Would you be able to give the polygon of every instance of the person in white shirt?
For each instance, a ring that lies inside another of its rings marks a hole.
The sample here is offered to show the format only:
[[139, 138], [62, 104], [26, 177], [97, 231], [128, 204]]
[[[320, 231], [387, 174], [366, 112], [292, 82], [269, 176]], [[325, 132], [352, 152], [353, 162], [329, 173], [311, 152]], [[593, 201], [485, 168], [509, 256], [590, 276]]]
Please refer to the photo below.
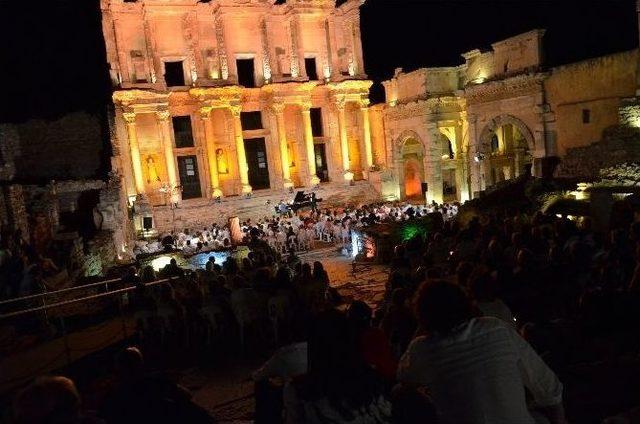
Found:
[[512, 313], [508, 306], [499, 298], [496, 295], [496, 283], [487, 267], [477, 267], [472, 273], [469, 278], [468, 285], [468, 292], [482, 316], [498, 318], [510, 325], [515, 327], [515, 321]]
[[[426, 387], [432, 397], [441, 424], [532, 424], [543, 422], [554, 424], [566, 424], [562, 402], [563, 386], [555, 375], [527, 342], [510, 326], [498, 319], [486, 317], [480, 318], [473, 317], [471, 304], [461, 287], [448, 282], [435, 280], [422, 284], [416, 296], [416, 313], [421, 327], [425, 334], [414, 339], [403, 356], [398, 367], [398, 380], [406, 386]], [[525, 388], [531, 396], [533, 403], [527, 404]], [[535, 415], [547, 420], [539, 422]]]
[[283, 406], [283, 390], [284, 384], [288, 383], [295, 377], [306, 374], [308, 370], [308, 349], [306, 320], [297, 320], [292, 326], [294, 342], [277, 350], [261, 367], [252, 373], [251, 377], [255, 384], [255, 422], [281, 422]]

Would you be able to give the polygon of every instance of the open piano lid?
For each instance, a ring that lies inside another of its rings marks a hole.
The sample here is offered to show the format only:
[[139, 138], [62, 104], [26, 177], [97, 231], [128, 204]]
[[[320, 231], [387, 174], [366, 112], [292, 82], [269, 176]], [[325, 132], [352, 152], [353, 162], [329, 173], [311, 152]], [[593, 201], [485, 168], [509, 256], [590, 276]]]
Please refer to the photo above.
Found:
[[306, 195], [304, 191], [298, 191], [294, 199], [294, 203], [298, 203], [303, 202], [308, 200], [308, 195]]

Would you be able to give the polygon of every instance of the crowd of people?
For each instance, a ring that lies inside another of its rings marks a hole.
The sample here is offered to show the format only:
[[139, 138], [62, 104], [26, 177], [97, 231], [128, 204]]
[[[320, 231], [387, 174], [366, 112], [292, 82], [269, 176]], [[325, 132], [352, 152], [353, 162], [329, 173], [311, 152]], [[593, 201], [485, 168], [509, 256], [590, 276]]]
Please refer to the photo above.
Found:
[[[246, 243], [250, 239], [260, 239], [280, 253], [286, 253], [291, 250], [302, 251], [312, 250], [315, 246], [316, 241], [320, 241], [346, 244], [350, 241], [352, 229], [383, 222], [397, 222], [425, 216], [430, 213], [440, 212], [445, 220], [454, 219], [458, 210], [458, 203], [440, 205], [432, 204], [428, 206], [397, 202], [399, 203], [382, 203], [366, 205], [355, 208], [317, 209], [305, 212], [293, 213], [289, 208], [283, 208], [281, 213], [254, 221], [247, 219], [240, 224], [240, 229]], [[231, 246], [231, 232], [228, 224], [222, 225], [214, 224], [201, 230], [187, 228], [180, 231], [172, 231], [161, 233], [156, 241], [140, 240], [136, 242], [134, 254], [152, 254], [167, 250], [181, 250], [184, 254], [189, 255], [211, 251], [227, 249]]]
[[[230, 259], [219, 265], [213, 257], [204, 269], [189, 274], [172, 262], [159, 275], [176, 278], [151, 289], [143, 284], [158, 279], [152, 268], [131, 271], [124, 280], [139, 287], [131, 301], [139, 319], [142, 345], [154, 337], [153, 325], [145, 322], [147, 316], [164, 328], [157, 337], [160, 343], [188, 343], [206, 338], [209, 331], [231, 330], [238, 335], [240, 349], [280, 346], [266, 363], [252, 374], [256, 389], [256, 422], [278, 423], [566, 423], [563, 378], [575, 363], [597, 363], [626, 355], [637, 356], [640, 340], [636, 330], [640, 317], [640, 223], [616, 227], [606, 235], [593, 229], [589, 217], [578, 221], [535, 213], [531, 216], [520, 212], [480, 214], [463, 223], [460, 219], [445, 219], [425, 237], [417, 236], [395, 247], [383, 300], [378, 306], [355, 300], [346, 304], [331, 284], [321, 262], [304, 263], [290, 246], [288, 256], [270, 243], [269, 223], [291, 228], [310, 228], [317, 238], [317, 223], [356, 226], [387, 220], [408, 221], [427, 213], [426, 209], [381, 205], [363, 207], [354, 211], [319, 211], [318, 216], [281, 218], [253, 224], [245, 222], [242, 231], [264, 248], [256, 248], [240, 264]], [[126, 408], [108, 408], [122, 413], [116, 417], [101, 415], [108, 422], [128, 422]], [[195, 407], [187, 412], [198, 419], [209, 419]], [[630, 423], [631, 412], [614, 422]], [[255, 342], [269, 336], [271, 343]]]
[[[0, 301], [38, 293], [45, 291], [49, 282], [61, 277], [61, 266], [57, 265], [50, 257], [39, 254], [33, 246], [23, 237], [22, 232], [19, 230], [13, 233], [3, 231], [0, 235]], [[78, 264], [66, 264], [76, 268]], [[60, 263], [65, 261], [55, 258]]]

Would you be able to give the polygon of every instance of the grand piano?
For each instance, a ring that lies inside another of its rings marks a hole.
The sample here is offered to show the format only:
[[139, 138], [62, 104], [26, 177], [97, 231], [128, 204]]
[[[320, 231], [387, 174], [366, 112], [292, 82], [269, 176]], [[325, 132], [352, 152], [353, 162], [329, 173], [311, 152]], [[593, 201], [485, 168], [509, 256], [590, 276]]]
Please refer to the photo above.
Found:
[[[322, 199], [316, 198], [316, 194], [314, 192], [306, 193], [303, 191], [298, 191], [295, 196], [292, 202], [286, 205], [287, 207], [287, 212], [291, 211], [295, 213], [299, 210], [305, 207], [309, 207], [314, 210], [317, 204], [323, 200]], [[275, 209], [277, 213], [281, 213], [285, 212], [280, 209], [281, 205], [277, 205]]]

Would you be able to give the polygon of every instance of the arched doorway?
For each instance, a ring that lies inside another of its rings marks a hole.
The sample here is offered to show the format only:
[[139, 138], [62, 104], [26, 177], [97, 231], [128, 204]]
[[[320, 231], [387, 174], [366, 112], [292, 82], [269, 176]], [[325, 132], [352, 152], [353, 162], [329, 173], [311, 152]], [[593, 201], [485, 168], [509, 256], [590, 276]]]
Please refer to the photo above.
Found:
[[425, 180], [424, 167], [424, 149], [422, 143], [414, 137], [410, 137], [405, 140], [400, 149], [400, 157], [402, 165], [403, 178], [400, 182], [401, 196], [406, 199], [417, 200], [423, 200], [424, 196], [422, 190], [422, 184]]
[[481, 135], [479, 152], [483, 163], [483, 171], [485, 186], [489, 187], [531, 172], [532, 159], [530, 152], [534, 145], [532, 133], [524, 123], [515, 117], [505, 115], [493, 119], [484, 129]]
[[415, 158], [406, 158], [404, 162], [404, 174], [405, 178], [404, 181], [405, 195], [407, 199], [414, 199], [422, 197], [422, 182], [420, 169], [422, 164]]

